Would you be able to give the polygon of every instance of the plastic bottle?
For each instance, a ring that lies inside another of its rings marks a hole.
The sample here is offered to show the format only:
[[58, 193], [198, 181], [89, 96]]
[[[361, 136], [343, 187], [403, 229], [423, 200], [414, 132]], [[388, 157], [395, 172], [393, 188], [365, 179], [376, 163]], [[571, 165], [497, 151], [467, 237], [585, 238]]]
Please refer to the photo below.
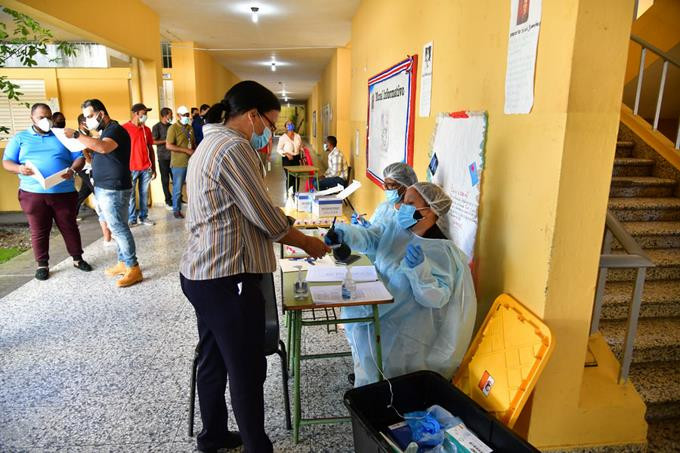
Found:
[[347, 266], [347, 271], [344, 279], [342, 283], [342, 296], [343, 300], [351, 300], [355, 295], [356, 289], [356, 285], [352, 277], [350, 268]]

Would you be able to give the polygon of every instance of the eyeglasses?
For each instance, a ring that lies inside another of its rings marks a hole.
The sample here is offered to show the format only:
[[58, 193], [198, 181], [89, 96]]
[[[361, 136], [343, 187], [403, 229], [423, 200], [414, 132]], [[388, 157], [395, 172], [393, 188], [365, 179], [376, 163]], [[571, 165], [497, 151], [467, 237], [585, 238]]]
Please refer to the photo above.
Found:
[[402, 186], [401, 184], [397, 183], [385, 183], [384, 185], [386, 190], [399, 190]]
[[260, 114], [261, 117], [265, 118], [268, 124], [270, 125], [266, 126], [273, 132], [275, 132], [276, 128], [276, 127], [272, 121], [264, 114]]

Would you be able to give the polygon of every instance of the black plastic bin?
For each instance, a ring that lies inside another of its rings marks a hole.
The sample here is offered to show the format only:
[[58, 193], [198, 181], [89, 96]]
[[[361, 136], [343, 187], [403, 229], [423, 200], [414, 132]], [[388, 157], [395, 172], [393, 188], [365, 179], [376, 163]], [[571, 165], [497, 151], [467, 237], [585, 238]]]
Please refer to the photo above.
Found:
[[[429, 371], [420, 371], [390, 379], [394, 395], [393, 406], [402, 414], [413, 411], [424, 410], [432, 405], [437, 404], [446, 409], [454, 415], [460, 417], [468, 428], [481, 440], [496, 452], [507, 452], [518, 453], [539, 451], [517, 435], [487, 412], [470, 398], [437, 373]], [[390, 400], [390, 388], [387, 380], [350, 390], [344, 395], [344, 403], [351, 414], [355, 452], [359, 453], [372, 452], [382, 452], [391, 453], [392, 449], [379, 433], [389, 433], [388, 426], [402, 421], [393, 408], [388, 408]]]

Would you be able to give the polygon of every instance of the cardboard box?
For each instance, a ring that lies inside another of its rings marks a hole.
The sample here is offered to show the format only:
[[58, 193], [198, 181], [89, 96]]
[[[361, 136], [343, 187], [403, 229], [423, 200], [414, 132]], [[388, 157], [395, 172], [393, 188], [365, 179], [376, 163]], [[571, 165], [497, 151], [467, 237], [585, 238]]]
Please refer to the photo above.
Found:
[[312, 212], [312, 203], [314, 198], [313, 194], [309, 193], [303, 193], [305, 192], [296, 194], [297, 206], [297, 212]]
[[493, 450], [483, 442], [462, 423], [446, 430], [446, 435], [456, 446], [459, 452], [466, 453], [491, 453]]
[[333, 197], [326, 197], [322, 198], [315, 198], [313, 203], [312, 214], [318, 218], [333, 217], [338, 217], [342, 216], [343, 212], [343, 200]]

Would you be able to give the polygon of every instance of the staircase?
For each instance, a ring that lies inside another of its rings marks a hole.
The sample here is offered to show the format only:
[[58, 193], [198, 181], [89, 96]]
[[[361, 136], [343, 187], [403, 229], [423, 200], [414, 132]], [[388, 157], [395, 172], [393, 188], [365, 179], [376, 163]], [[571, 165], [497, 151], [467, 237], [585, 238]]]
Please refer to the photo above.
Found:
[[[647, 270], [639, 321], [630, 373], [630, 378], [647, 404], [649, 452], [680, 452], [680, 205], [679, 188], [680, 174], [621, 124], [610, 192], [609, 209], [655, 263], [656, 267]], [[600, 329], [616, 356], [622, 358], [627, 315], [636, 270], [612, 269], [608, 275], [600, 325]], [[622, 247], [614, 241], [613, 253], [622, 252]]]

